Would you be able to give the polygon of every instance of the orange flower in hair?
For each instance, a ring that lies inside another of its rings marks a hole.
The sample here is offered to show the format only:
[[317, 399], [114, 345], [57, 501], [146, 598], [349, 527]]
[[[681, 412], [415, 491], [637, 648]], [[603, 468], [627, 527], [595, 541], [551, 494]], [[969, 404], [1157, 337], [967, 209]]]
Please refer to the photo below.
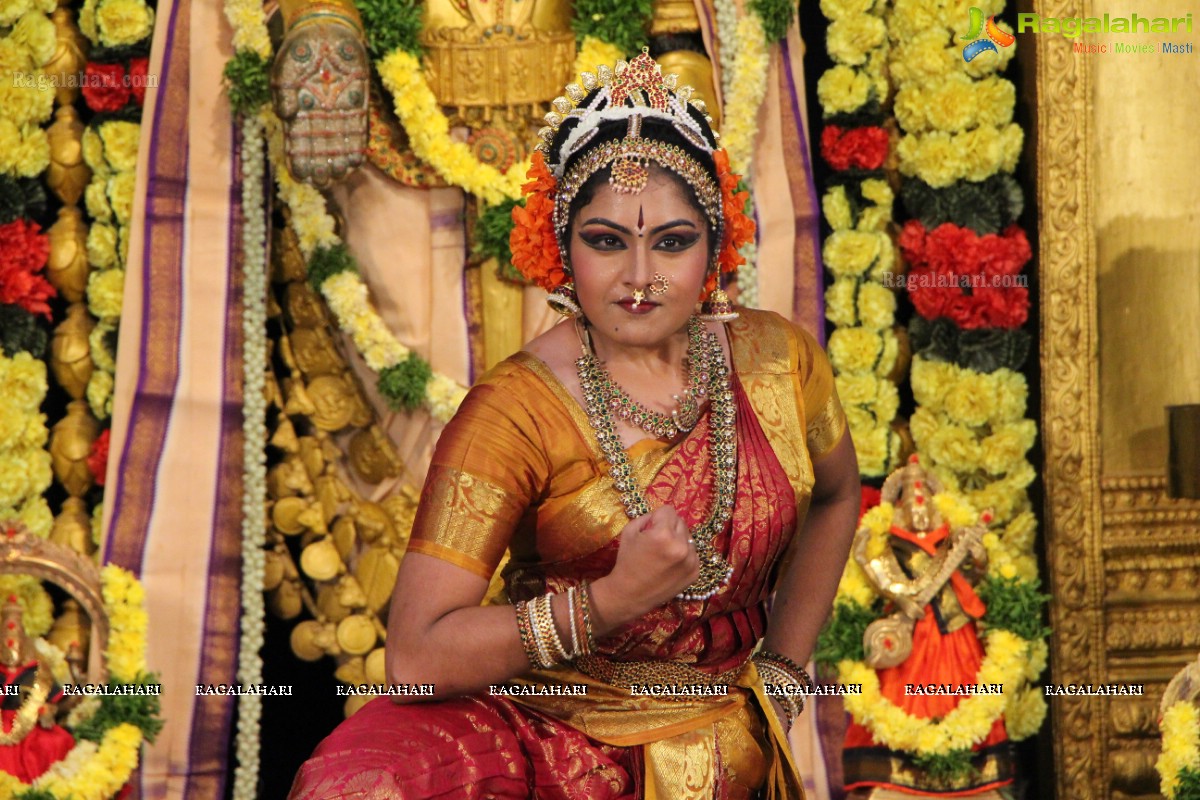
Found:
[[701, 300], [706, 299], [718, 286], [720, 273], [733, 273], [745, 260], [738, 251], [742, 246], [754, 240], [756, 225], [743, 211], [749, 196], [748, 192], [737, 192], [740, 176], [731, 171], [727, 152], [722, 148], [714, 151], [713, 156], [722, 195], [723, 234], [717, 258], [718, 270], [708, 277]]
[[566, 282], [558, 243], [552, 219], [557, 183], [545, 163], [541, 152], [534, 152], [527, 177], [532, 179], [521, 187], [526, 195], [525, 207], [515, 206], [512, 212], [514, 224], [510, 236], [513, 266], [529, 280], [549, 292]]

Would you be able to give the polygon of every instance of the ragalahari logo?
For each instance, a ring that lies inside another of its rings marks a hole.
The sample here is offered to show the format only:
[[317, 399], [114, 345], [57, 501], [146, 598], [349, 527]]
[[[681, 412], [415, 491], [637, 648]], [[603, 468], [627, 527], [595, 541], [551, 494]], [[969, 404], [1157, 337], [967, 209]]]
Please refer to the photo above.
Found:
[[[997, 45], [1001, 47], [1010, 47], [1015, 41], [1015, 36], [1003, 30], [996, 24], [994, 16], [988, 17], [985, 24], [983, 11], [977, 7], [971, 7], [969, 12], [970, 16], [970, 28], [968, 33], [960, 38], [965, 41], [971, 41], [963, 48], [963, 59], [968, 62], [985, 52], [998, 52]], [[985, 34], [985, 38], [979, 37]]]

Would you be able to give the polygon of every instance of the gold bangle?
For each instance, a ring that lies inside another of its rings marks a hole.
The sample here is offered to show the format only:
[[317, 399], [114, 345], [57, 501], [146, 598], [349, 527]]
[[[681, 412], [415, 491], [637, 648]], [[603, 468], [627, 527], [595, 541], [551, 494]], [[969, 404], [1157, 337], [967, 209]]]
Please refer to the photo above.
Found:
[[595, 650], [596, 642], [593, 630], [591, 611], [590, 583], [584, 582], [580, 588], [580, 614], [584, 624], [585, 636], [583, 644], [583, 655], [591, 654]]
[[571, 650], [569, 658], [573, 659], [577, 657], [581, 654], [581, 646], [579, 636], [579, 629], [577, 621], [576, 606], [576, 595], [577, 591], [576, 587], [572, 586], [567, 589], [567, 597], [570, 637], [571, 639]]
[[514, 607], [516, 611], [516, 620], [521, 642], [531, 666], [537, 667], [541, 666], [541, 661], [531, 627], [527, 609], [528, 603], [524, 601], [518, 601]]
[[554, 663], [550, 655], [550, 651], [544, 639], [544, 632], [540, 623], [540, 615], [538, 598], [534, 598], [527, 603], [527, 612], [529, 623], [537, 649], [538, 659], [536, 666], [540, 668], [550, 668]]
[[536, 630], [547, 644], [548, 656], [548, 667], [569, 659], [554, 620], [552, 604], [553, 593], [548, 593], [535, 599], [535, 616]]
[[[769, 660], [760, 660], [756, 658], [755, 663], [764, 684], [764, 692], [767, 683], [781, 687], [789, 686], [800, 688], [802, 692], [804, 688], [791, 679], [789, 675], [775, 663]], [[768, 696], [776, 699], [784, 709], [789, 729], [802, 712], [804, 705], [802, 696], [784, 691], [780, 693], [769, 693]]]

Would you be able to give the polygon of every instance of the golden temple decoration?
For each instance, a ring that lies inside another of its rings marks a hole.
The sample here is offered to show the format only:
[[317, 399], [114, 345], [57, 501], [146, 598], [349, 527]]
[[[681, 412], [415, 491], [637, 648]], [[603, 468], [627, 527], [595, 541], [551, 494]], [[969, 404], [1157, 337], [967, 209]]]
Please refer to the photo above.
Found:
[[86, 249], [87, 227], [80, 209], [73, 205], [60, 207], [57, 220], [48, 230], [50, 253], [46, 269], [46, 277], [69, 303], [79, 303], [84, 299], [89, 269]]
[[[1100, 384], [1105, 379], [1101, 365], [1096, 205], [1102, 187], [1095, 169], [1079, 169], [1079, 155], [1097, 153], [1096, 59], [1077, 57], [1066, 43], [1039, 36], [1030, 38], [1036, 69], [1040, 293], [1044, 468], [1053, 683], [1099, 684], [1116, 681], [1144, 684], [1145, 696], [1121, 711], [1105, 697], [1052, 703], [1056, 791], [1060, 800], [1158, 795], [1159, 780], [1152, 766], [1161, 743], [1150, 724], [1169, 679], [1193, 656], [1198, 645], [1195, 630], [1200, 623], [1200, 502], [1168, 498], [1166, 472], [1106, 476], [1101, 448]], [[1043, 17], [1095, 16], [1093, 7], [1052, 0], [1038, 7]]]
[[108, 670], [102, 656], [108, 651], [109, 623], [102, 592], [100, 571], [92, 560], [72, 549], [53, 542], [41, 539], [17, 527], [10, 527], [0, 539], [0, 575], [28, 575], [42, 581], [53, 583], [66, 592], [78, 607], [63, 625], [69, 628], [81, 608], [89, 621], [88, 625], [76, 624], [76, 630], [88, 630], [90, 649], [94, 655], [87, 669], [87, 682], [103, 684], [107, 681]]
[[488, 3], [475, 0], [435, 0], [427, 5], [425, 24], [420, 39], [424, 52], [425, 77], [439, 103], [449, 112], [451, 125], [466, 125], [474, 129], [495, 126], [514, 134], [513, 144], [523, 147], [531, 138], [527, 131], [549, 110], [549, 103], [570, 80], [575, 54], [575, 36], [570, 27], [570, 4], [555, 0], [518, 0]]
[[[307, 661], [332, 656], [340, 680], [371, 674], [382, 684], [382, 648], [386, 631], [380, 616], [388, 604], [414, 516], [416, 493], [404, 488], [380, 503], [370, 501], [350, 486], [358, 481], [370, 485], [401, 475], [404, 465], [383, 432], [336, 342], [330, 315], [322, 299], [309, 287], [293, 231], [288, 227], [275, 232], [272, 269], [277, 301], [270, 306], [280, 325], [274, 346], [282, 369], [268, 381], [268, 394], [277, 413], [269, 440], [276, 453], [267, 475], [270, 520], [264, 582], [268, 606], [274, 615], [291, 620], [306, 612], [313, 618], [299, 622], [290, 634], [294, 654]], [[346, 705], [348, 715], [369, 698], [356, 695]]]

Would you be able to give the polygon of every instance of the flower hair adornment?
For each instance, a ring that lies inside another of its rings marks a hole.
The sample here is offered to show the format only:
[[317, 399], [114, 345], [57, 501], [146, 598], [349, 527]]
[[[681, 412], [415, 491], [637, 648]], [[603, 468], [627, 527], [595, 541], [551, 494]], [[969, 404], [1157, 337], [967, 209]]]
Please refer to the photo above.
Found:
[[511, 263], [527, 279], [549, 292], [564, 284], [567, 278], [553, 221], [557, 182], [545, 164], [542, 152], [538, 151], [532, 155], [530, 171], [526, 174], [531, 180], [521, 187], [525, 195], [525, 206], [515, 205], [512, 212], [514, 225], [510, 234]]
[[[513, 265], [530, 281], [551, 292], [568, 281], [569, 270], [564, 259], [571, 203], [593, 174], [605, 168], [611, 169], [610, 182], [615, 191], [636, 195], [645, 187], [651, 162], [681, 178], [692, 190], [718, 242], [702, 301], [718, 286], [720, 273], [733, 273], [745, 260], [737, 251], [755, 236], [755, 224], [743, 212], [749, 194], [736, 191], [741, 178], [730, 171], [727, 153], [712, 146], [719, 135], [688, 111], [691, 105], [711, 127], [712, 121], [701, 100], [693, 100], [691, 87], [676, 88], [677, 75], [662, 75], [661, 69], [646, 50], [629, 62], [619, 61], [614, 68], [599, 67], [596, 74], [582, 72], [582, 84], [567, 85], [566, 96], [554, 100], [530, 164], [529, 181], [522, 187], [526, 197], [525, 206], [513, 208], [514, 225], [510, 238]], [[713, 167], [706, 166], [684, 147], [655, 139], [643, 130], [643, 121], [655, 119], [667, 123], [700, 154], [713, 157]], [[591, 145], [602, 124], [624, 122], [625, 137]], [[552, 146], [562, 125], [572, 118], [578, 122], [557, 147]]]
[[727, 153], [723, 148], [715, 151], [713, 155], [721, 190], [721, 200], [723, 220], [723, 234], [716, 258], [717, 268], [710, 273], [704, 287], [701, 300], [706, 300], [718, 286], [721, 273], [734, 273], [741, 264], [745, 263], [745, 259], [740, 253], [741, 248], [755, 239], [756, 223], [743, 212], [749, 196], [748, 192], [736, 190], [742, 178], [731, 170]]

